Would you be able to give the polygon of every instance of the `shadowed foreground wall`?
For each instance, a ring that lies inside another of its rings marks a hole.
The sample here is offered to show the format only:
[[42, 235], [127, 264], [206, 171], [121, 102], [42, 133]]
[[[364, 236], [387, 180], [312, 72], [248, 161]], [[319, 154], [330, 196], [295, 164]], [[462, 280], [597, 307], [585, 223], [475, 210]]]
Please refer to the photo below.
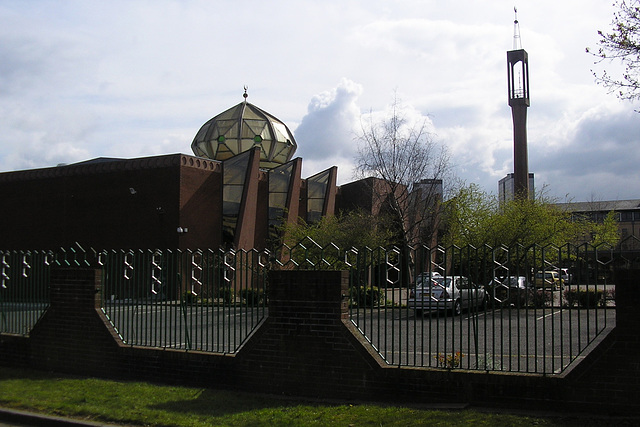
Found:
[[340, 271], [276, 271], [270, 273], [269, 316], [235, 355], [135, 347], [123, 344], [100, 309], [100, 271], [92, 269], [60, 268], [52, 273], [50, 308], [36, 325], [29, 337], [0, 335], [0, 363], [6, 366], [16, 366], [117, 379], [140, 380], [306, 397], [407, 403], [467, 403], [472, 405], [587, 412], [603, 414], [640, 414], [640, 345], [639, 284], [640, 270], [620, 271], [616, 277], [617, 325], [612, 332], [595, 343], [579, 364], [558, 376], [389, 366], [373, 351], [348, 319], [348, 274]]

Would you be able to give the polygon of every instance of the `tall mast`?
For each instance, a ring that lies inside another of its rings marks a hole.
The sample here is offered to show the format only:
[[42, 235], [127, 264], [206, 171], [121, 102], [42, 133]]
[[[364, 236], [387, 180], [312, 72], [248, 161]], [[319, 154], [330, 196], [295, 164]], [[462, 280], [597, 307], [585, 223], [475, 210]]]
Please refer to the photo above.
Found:
[[512, 110], [514, 145], [514, 197], [523, 199], [530, 198], [529, 187], [527, 136], [527, 109], [530, 105], [529, 90], [528, 55], [521, 45], [519, 22], [517, 18], [517, 10], [514, 6], [515, 17], [514, 22], [514, 50], [507, 51], [508, 73], [508, 103]]

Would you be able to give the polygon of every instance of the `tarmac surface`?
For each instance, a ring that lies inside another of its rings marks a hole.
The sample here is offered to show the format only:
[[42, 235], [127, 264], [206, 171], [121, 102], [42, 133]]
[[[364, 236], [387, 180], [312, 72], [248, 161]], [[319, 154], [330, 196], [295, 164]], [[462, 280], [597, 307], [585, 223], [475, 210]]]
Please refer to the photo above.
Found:
[[104, 427], [113, 427], [118, 426], [122, 427], [123, 425], [101, 423], [54, 416], [5, 408], [0, 408], [0, 427], [17, 427], [21, 426], [26, 427], [53, 427], [64, 426], [68, 427], [79, 426]]
[[[0, 427], [69, 427], [78, 426], [101, 427], [125, 427], [129, 424], [109, 424], [86, 420], [75, 419], [4, 408], [0, 407]], [[497, 413], [503, 412], [514, 415], [542, 417], [540, 418], [572, 418], [574, 422], [570, 425], [576, 425], [575, 421], [583, 419], [586, 426], [615, 426], [619, 427], [634, 426], [640, 425], [640, 416], [591, 416], [584, 414], [550, 413], [533, 412], [525, 410], [502, 410], [494, 408], [474, 408], [480, 412]], [[470, 407], [466, 404], [445, 404], [443, 405], [428, 405], [429, 409], [440, 410], [461, 410]]]

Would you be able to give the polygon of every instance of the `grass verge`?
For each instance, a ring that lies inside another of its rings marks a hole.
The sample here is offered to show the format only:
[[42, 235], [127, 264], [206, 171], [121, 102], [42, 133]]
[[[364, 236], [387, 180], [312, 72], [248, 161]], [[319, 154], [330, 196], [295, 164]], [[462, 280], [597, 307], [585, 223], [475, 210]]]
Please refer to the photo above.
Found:
[[137, 382], [127, 382], [87, 378], [81, 378], [35, 371], [0, 367], [0, 406], [10, 408], [66, 417], [118, 424], [154, 426], [327, 426], [396, 426], [419, 425], [441, 426], [460, 425], [491, 426], [534, 426], [601, 425], [585, 423], [584, 419], [535, 417], [465, 410], [448, 411], [370, 404], [334, 404], [310, 402], [276, 397], [189, 387], [166, 386]]

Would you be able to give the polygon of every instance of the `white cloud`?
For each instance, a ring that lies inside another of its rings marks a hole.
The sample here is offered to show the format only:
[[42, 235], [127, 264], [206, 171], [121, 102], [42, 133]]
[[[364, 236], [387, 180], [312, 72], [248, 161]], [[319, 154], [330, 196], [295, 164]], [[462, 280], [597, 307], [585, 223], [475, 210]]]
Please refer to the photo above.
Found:
[[[241, 101], [242, 86], [249, 85], [249, 101], [282, 119], [295, 133], [306, 176], [338, 164], [340, 181], [350, 181], [362, 111], [383, 115], [394, 90], [418, 120], [429, 118], [438, 141], [447, 146], [460, 177], [495, 192], [498, 180], [512, 169], [512, 124], [506, 97], [506, 51], [512, 47], [513, 8], [501, 1], [465, 2], [356, 0], [351, 2], [316, 2], [308, 0], [276, 0], [268, 3], [251, 0], [239, 3], [204, 0], [139, 0], [100, 2], [56, 2], [36, 0], [0, 2], [0, 146], [0, 171], [46, 166], [103, 156], [130, 157], [190, 151], [190, 142], [202, 123]], [[530, 168], [540, 185], [546, 181], [557, 195], [572, 194], [578, 201], [602, 191], [604, 198], [638, 198], [638, 167], [633, 144], [637, 145], [638, 123], [633, 104], [621, 103], [596, 84], [589, 69], [618, 64], [595, 65], [584, 47], [596, 47], [597, 31], [608, 29], [614, 9], [602, 0], [540, 1], [518, 7], [523, 47], [529, 52], [531, 92], [528, 126]], [[608, 179], [623, 183], [620, 188], [603, 183]]]
[[[336, 87], [313, 96], [308, 105], [307, 113], [302, 119], [295, 131], [295, 136], [300, 148], [297, 155], [303, 156], [306, 161], [311, 161], [347, 158], [352, 158], [355, 153], [356, 144], [355, 140], [360, 118], [360, 109], [357, 102], [362, 90], [360, 85], [344, 77]], [[332, 165], [327, 163], [327, 167]]]

